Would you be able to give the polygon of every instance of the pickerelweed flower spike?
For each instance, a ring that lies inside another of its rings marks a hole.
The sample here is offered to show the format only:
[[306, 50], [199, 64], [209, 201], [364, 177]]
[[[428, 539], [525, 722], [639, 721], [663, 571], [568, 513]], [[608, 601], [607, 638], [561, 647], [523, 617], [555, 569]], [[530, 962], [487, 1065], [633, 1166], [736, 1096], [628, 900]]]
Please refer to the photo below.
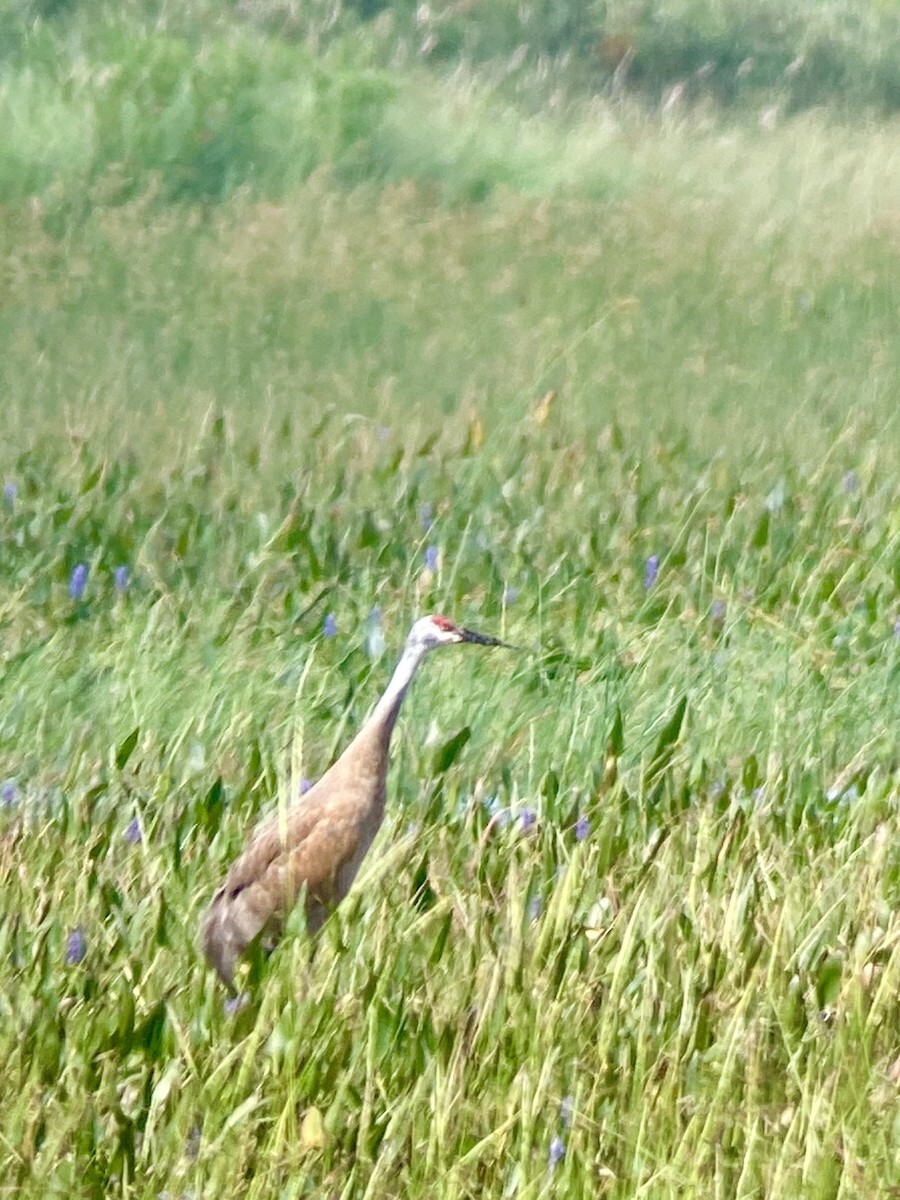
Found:
[[333, 613], [329, 613], [324, 617], [322, 633], [327, 638], [334, 638], [338, 632], [336, 620]]
[[652, 554], [647, 559], [645, 564], [644, 581], [644, 588], [649, 591], [656, 583], [659, 571], [659, 558], [656, 554]]
[[555, 1135], [550, 1143], [548, 1155], [548, 1159], [551, 1169], [556, 1167], [565, 1156], [566, 1148], [563, 1140], [560, 1136]]
[[590, 831], [590, 822], [587, 816], [582, 814], [577, 820], [575, 824], [575, 834], [576, 840], [580, 842], [585, 840], [588, 836]]
[[79, 928], [75, 928], [69, 934], [66, 940], [65, 955], [66, 965], [71, 966], [79, 965], [85, 958], [87, 951], [87, 942], [83, 931]]
[[424, 559], [426, 569], [434, 573], [438, 570], [439, 562], [439, 552], [437, 546], [431, 545], [426, 548]]
[[76, 601], [80, 601], [84, 594], [88, 578], [89, 570], [88, 566], [82, 562], [76, 565], [71, 574], [69, 585], [69, 589], [70, 597]]
[[114, 575], [114, 585], [117, 592], [124, 593], [128, 588], [130, 581], [128, 567], [124, 565], [120, 565], [115, 568]]

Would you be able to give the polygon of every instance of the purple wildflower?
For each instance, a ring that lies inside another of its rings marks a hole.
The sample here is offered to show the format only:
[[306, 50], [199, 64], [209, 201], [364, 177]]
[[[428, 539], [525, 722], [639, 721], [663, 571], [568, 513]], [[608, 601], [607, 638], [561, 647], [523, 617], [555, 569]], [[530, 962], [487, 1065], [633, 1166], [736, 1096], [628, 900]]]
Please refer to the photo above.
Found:
[[844, 491], [849, 494], [855, 493], [859, 488], [859, 477], [855, 470], [851, 469], [844, 473], [842, 482]]
[[439, 556], [438, 547], [431, 545], [426, 548], [424, 559], [425, 561], [425, 569], [435, 573], [438, 569]]
[[724, 620], [727, 611], [727, 607], [724, 601], [720, 599], [715, 599], [711, 606], [710, 613], [712, 621], [717, 624], [721, 624]]
[[223, 1004], [225, 1015], [229, 1017], [233, 1016], [243, 1008], [247, 1001], [246, 993], [242, 993], [238, 995], [226, 997]]
[[590, 831], [590, 825], [589, 818], [583, 814], [578, 817], [574, 829], [576, 840], [580, 842], [585, 840], [588, 836]]
[[530, 900], [528, 906], [528, 916], [530, 921], [535, 922], [540, 916], [542, 911], [543, 905], [542, 899], [540, 895], [534, 895]]
[[504, 592], [504, 603], [508, 605], [515, 603], [518, 596], [518, 589], [513, 586], [508, 586]]
[[548, 1155], [548, 1159], [551, 1169], [555, 1168], [564, 1157], [566, 1150], [564, 1141], [560, 1136], [555, 1135], [550, 1143]]
[[559, 1118], [564, 1127], [568, 1128], [571, 1124], [574, 1108], [574, 1103], [572, 1095], [567, 1095], [560, 1101]]
[[653, 587], [657, 580], [659, 569], [659, 558], [657, 554], [652, 554], [646, 559], [644, 574], [644, 586], [645, 590], [649, 590]]
[[900, 637], [900, 615], [898, 615], [894, 622], [893, 628], [893, 632], [896, 637]]
[[130, 845], [134, 845], [139, 844], [142, 840], [142, 833], [139, 819], [135, 816], [130, 822], [126, 828], [123, 835], [125, 841]]
[[76, 565], [71, 574], [69, 585], [69, 589], [70, 597], [76, 601], [80, 601], [83, 597], [88, 578], [89, 570], [88, 566], [82, 562]]
[[301, 796], [305, 794], [313, 787], [314, 781], [304, 777], [300, 780], [299, 793]]
[[124, 593], [128, 588], [130, 581], [128, 567], [124, 565], [118, 565], [114, 571], [114, 585], [117, 592]]
[[336, 620], [333, 613], [329, 612], [324, 618], [322, 631], [325, 638], [334, 638], [338, 632]]
[[10, 481], [5, 484], [4, 489], [4, 498], [9, 507], [12, 508], [16, 500], [18, 489], [15, 482]]
[[418, 513], [418, 520], [419, 526], [423, 533], [427, 533], [431, 529], [433, 522], [433, 505], [429, 502], [425, 502], [420, 505]]
[[521, 824], [523, 832], [528, 832], [536, 825], [536, 814], [531, 810], [525, 809], [521, 815]]
[[10, 807], [15, 804], [17, 791], [15, 781], [11, 779], [4, 782], [0, 790], [0, 801], [4, 807]]
[[66, 940], [65, 951], [65, 962], [67, 966], [75, 966], [80, 964], [85, 958], [87, 951], [87, 940], [81, 928], [75, 928], [69, 934]]

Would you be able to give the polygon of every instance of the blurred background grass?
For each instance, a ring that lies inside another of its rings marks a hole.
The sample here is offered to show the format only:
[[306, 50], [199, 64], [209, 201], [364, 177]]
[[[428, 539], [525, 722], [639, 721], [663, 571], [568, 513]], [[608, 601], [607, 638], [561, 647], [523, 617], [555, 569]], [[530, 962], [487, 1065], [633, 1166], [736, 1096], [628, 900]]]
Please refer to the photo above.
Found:
[[[0, 1174], [11, 1194], [166, 1196], [890, 1195], [900, 1182], [894, 1115], [900, 1056], [896, 947], [900, 542], [897, 320], [899, 153], [895, 4], [536, 4], [22, 3], [0, 15], [0, 384], [0, 580], [0, 995], [2, 1055]], [[383, 854], [313, 951], [289, 936], [246, 1013], [228, 1013], [194, 946], [198, 913], [255, 818], [327, 765], [377, 696], [414, 614], [441, 609], [527, 647], [510, 663], [448, 656], [417, 679], [398, 733]]]

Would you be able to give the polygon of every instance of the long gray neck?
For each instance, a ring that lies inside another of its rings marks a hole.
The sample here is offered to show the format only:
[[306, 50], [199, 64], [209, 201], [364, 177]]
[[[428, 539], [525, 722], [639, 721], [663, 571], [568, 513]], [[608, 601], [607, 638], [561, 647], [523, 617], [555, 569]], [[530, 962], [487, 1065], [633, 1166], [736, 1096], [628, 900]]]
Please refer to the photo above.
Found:
[[375, 708], [370, 719], [371, 724], [381, 727], [383, 735], [387, 741], [390, 737], [398, 714], [407, 690], [417, 669], [427, 653], [423, 647], [407, 645], [384, 693]]

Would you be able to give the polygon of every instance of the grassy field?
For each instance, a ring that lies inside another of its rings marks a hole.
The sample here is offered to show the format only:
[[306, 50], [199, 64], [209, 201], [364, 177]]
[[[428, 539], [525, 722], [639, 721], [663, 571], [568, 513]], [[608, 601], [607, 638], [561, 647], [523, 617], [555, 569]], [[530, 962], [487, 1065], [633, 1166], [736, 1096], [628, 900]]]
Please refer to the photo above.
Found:
[[[215, 157], [185, 160], [201, 111], [147, 105], [127, 154], [104, 120], [120, 102], [100, 68], [112, 44], [108, 28], [84, 37], [69, 73], [26, 38], [32, 91], [0, 87], [21, 136], [0, 153], [0, 382], [0, 1055], [0, 1197], [237, 1198], [890, 1197], [900, 1188], [900, 956], [898, 818], [900, 799], [900, 344], [900, 131], [892, 122], [744, 108], [729, 113], [597, 99], [530, 114], [472, 71], [397, 73], [332, 48], [260, 108], [243, 109], [269, 137], [256, 174], [229, 141], [233, 178]], [[380, 693], [413, 618], [435, 610], [524, 647], [516, 656], [447, 651], [422, 668], [395, 733], [388, 820], [357, 887], [312, 945], [298, 921], [237, 1013], [196, 950], [199, 915], [254, 822], [325, 769]], [[278, 151], [290, 106], [306, 95], [312, 133]], [[257, 32], [262, 53], [226, 60], [286, 72], [286, 47]], [[186, 74], [200, 69], [173, 40], [151, 62]]]

